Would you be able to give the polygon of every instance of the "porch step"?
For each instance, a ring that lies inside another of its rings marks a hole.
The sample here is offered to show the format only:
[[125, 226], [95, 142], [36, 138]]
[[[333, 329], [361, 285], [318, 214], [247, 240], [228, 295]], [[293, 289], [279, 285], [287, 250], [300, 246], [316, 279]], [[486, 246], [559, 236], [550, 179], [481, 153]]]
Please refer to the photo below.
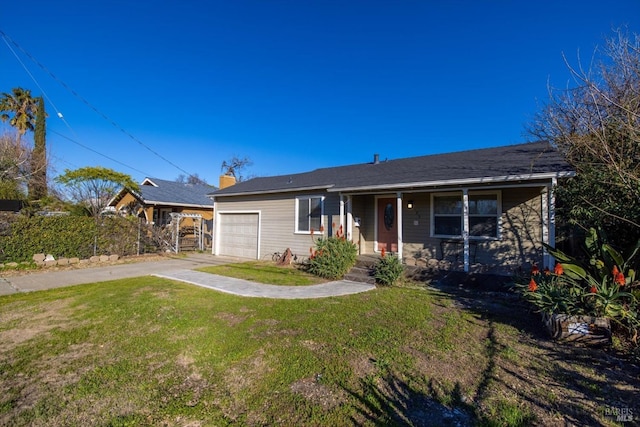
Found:
[[380, 259], [380, 256], [376, 254], [372, 255], [359, 255], [357, 258], [356, 263], [356, 267], [373, 269]]
[[375, 284], [375, 278], [371, 275], [373, 274], [372, 270], [368, 267], [360, 267], [356, 265], [344, 276], [344, 279], [347, 280], [358, 282], [371, 284]]

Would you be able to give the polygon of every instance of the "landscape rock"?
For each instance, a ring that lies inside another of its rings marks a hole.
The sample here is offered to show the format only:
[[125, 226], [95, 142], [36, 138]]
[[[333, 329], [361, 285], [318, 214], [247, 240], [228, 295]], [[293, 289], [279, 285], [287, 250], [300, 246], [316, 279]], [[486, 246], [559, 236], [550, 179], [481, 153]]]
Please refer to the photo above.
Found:
[[37, 253], [39, 254], [34, 254], [32, 258], [35, 263], [43, 262], [44, 261], [46, 256], [45, 255], [44, 253]]

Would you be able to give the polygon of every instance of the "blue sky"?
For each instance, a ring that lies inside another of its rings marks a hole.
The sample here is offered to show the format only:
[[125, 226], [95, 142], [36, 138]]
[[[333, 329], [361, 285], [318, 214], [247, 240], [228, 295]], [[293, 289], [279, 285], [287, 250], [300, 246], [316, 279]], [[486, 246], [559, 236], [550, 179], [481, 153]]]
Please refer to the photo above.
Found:
[[596, 47], [602, 45], [613, 29], [624, 25], [631, 32], [640, 34], [640, 1], [437, 1], [263, 1], [65, 0], [33, 2], [4, 2], [0, 16], [0, 29], [41, 65], [37, 64], [14, 44], [0, 39], [0, 93], [17, 86], [31, 89], [34, 96], [46, 95], [49, 116], [47, 141], [54, 175], [77, 167], [101, 165], [129, 174], [140, 182], [146, 175], [170, 180], [189, 172], [217, 185], [222, 162], [234, 156], [248, 156], [254, 162], [246, 173], [261, 176], [301, 172], [318, 168], [371, 161], [376, 152], [381, 160], [526, 142], [525, 126], [547, 98], [547, 83], [565, 87], [570, 77], [561, 54], [576, 64], [578, 54], [587, 65]]

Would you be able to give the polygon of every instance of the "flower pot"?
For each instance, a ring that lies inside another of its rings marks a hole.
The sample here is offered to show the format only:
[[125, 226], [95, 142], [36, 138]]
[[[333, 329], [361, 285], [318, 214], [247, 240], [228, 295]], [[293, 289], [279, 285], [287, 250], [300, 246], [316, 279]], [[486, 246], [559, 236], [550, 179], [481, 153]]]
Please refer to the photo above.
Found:
[[611, 345], [611, 330], [610, 323], [608, 318], [588, 316], [572, 316], [564, 314], [551, 314], [543, 313], [543, 321], [552, 338], [558, 341], [573, 342], [589, 345]]

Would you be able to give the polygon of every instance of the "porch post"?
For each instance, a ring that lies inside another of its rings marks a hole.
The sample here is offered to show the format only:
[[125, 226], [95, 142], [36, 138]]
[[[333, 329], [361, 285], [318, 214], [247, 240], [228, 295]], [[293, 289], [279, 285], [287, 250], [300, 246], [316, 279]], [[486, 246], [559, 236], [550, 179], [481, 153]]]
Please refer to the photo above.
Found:
[[[556, 223], [555, 210], [556, 206], [555, 199], [555, 188], [557, 184], [557, 179], [554, 177], [551, 182], [551, 185], [549, 189], [549, 245], [555, 248], [556, 238]], [[549, 259], [549, 267], [552, 268], [554, 259], [550, 254]]]
[[398, 240], [397, 242], [398, 250], [398, 255], [397, 253], [398, 258], [402, 263], [403, 259], [403, 236], [402, 229], [403, 231], [402, 204], [402, 193], [398, 191], [397, 196], [397, 210], [396, 214], [397, 218]]
[[[344, 225], [345, 217], [345, 204], [344, 199], [342, 193], [339, 193], [339, 216], [340, 218], [339, 223], [339, 227], [340, 225], [344, 231], [345, 229], [345, 223]], [[334, 230], [331, 231], [334, 232]]]
[[[556, 179], [553, 178], [550, 184], [544, 187], [541, 194], [542, 202], [541, 211], [542, 209], [542, 242], [555, 248], [555, 196], [553, 188], [557, 183]], [[543, 267], [552, 268], [553, 258], [546, 248], [543, 248]]]
[[346, 236], [349, 241], [353, 238], [353, 222], [352, 201], [352, 197], [350, 194], [347, 198], [346, 205], [347, 203], [346, 210]]
[[463, 240], [463, 255], [464, 271], [469, 273], [470, 267], [470, 256], [469, 233], [469, 204], [468, 189], [463, 187], [463, 230], [462, 234]]

